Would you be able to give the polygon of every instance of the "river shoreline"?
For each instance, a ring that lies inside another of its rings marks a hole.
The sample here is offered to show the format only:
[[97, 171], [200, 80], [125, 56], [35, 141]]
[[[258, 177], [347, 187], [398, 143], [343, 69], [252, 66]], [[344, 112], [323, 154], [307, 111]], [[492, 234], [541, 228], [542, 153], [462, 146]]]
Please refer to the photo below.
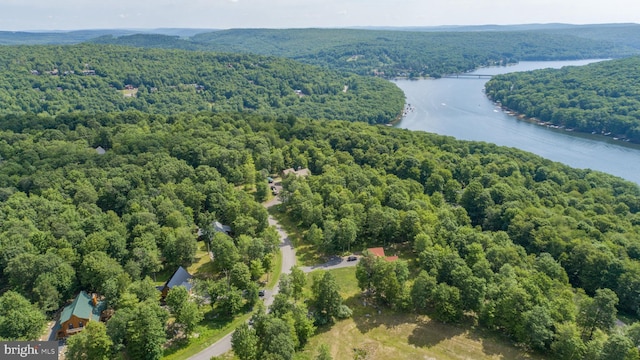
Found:
[[529, 117], [505, 106], [500, 103], [495, 101], [488, 96], [486, 97], [491, 101], [505, 113], [511, 117], [513, 117], [520, 121], [523, 121], [541, 126], [545, 126], [549, 129], [554, 130], [583, 135], [592, 135], [589, 137], [601, 141], [607, 139], [618, 141], [622, 144], [640, 145], [639, 143], [633, 142], [622, 135], [617, 135], [610, 133], [587, 132], [578, 130], [573, 128], [567, 128], [562, 125], [556, 125], [550, 122], [543, 121], [534, 117]]
[[[442, 78], [431, 80], [400, 80], [392, 81], [405, 93], [405, 101], [415, 107], [414, 111], [403, 117], [401, 111], [395, 120], [387, 125], [417, 131], [424, 131], [452, 137], [460, 140], [481, 141], [520, 149], [576, 168], [597, 170], [617, 176], [640, 184], [640, 168], [629, 165], [638, 163], [640, 159], [640, 144], [613, 139], [613, 135], [607, 136], [556, 128], [524, 116], [505, 107], [500, 107], [488, 98], [483, 90], [487, 80], [470, 78]], [[478, 73], [496, 75], [510, 72], [527, 71], [545, 68], [560, 68], [566, 66], [581, 66], [599, 60], [582, 60], [578, 61], [536, 62], [522, 62], [514, 66], [477, 69]]]

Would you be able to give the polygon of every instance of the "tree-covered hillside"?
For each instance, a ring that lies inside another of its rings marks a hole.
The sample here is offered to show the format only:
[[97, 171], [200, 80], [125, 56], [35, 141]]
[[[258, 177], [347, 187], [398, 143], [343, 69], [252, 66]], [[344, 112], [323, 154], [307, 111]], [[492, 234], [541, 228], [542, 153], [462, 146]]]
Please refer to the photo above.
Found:
[[387, 123], [400, 114], [404, 103], [404, 96], [396, 86], [380, 79], [347, 75], [281, 58], [250, 55], [137, 48], [86, 44], [72, 46], [0, 47], [0, 114], [27, 113], [53, 115], [75, 111], [101, 112], [133, 109], [156, 114], [168, 114], [187, 111], [239, 111], [273, 115], [293, 115], [313, 118], [337, 119], [375, 123]]
[[601, 62], [579, 67], [567, 67], [560, 69], [547, 69], [521, 73], [516, 73], [496, 76], [486, 84], [486, 93], [492, 99], [515, 111], [539, 120], [578, 131], [609, 135], [635, 142], [640, 142], [640, 75], [640, 56], [631, 58]]
[[605, 41], [624, 46], [628, 46], [636, 49], [640, 49], [640, 24], [632, 24], [627, 23], [623, 24], [609, 24], [587, 25], [573, 25], [558, 29], [538, 29], [543, 32], [570, 35], [600, 41]]
[[[54, 118], [10, 115], [0, 119], [0, 200], [0, 280], [4, 289], [15, 290], [0, 297], [0, 302], [22, 296], [46, 310], [53, 310], [78, 289], [99, 290], [118, 309], [106, 328], [117, 352], [124, 345], [131, 355], [140, 350], [127, 324], [152, 312], [144, 276], [191, 261], [196, 224], [203, 228], [214, 218], [233, 226], [234, 240], [215, 238], [214, 253], [231, 253], [248, 264], [273, 246], [273, 232], [266, 227], [266, 210], [238, 186], [266, 188], [265, 174], [296, 166], [310, 167], [310, 178], [285, 178], [282, 196], [288, 216], [305, 231], [305, 240], [327, 253], [400, 243], [413, 247], [416, 258], [411, 267], [372, 260], [360, 264], [358, 282], [378, 304], [400, 311], [425, 312], [448, 323], [465, 317], [531, 348], [562, 358], [612, 359], [613, 354], [632, 352], [640, 342], [636, 325], [625, 332], [612, 331], [617, 309], [635, 317], [640, 307], [640, 189], [636, 185], [602, 173], [573, 169], [518, 150], [424, 133], [347, 122], [305, 120], [294, 117], [267, 117], [254, 114], [178, 114], [168, 116], [128, 112], [109, 114], [63, 114]], [[213, 284], [217, 313], [226, 314], [239, 305]], [[162, 330], [151, 347], [162, 346]], [[108, 150], [102, 156], [93, 149], [99, 145]], [[0, 337], [7, 337], [6, 329], [0, 325]], [[242, 302], [239, 289], [231, 292]]]
[[404, 76], [428, 76], [437, 77], [444, 74], [468, 71], [481, 66], [510, 63], [525, 60], [553, 60], [616, 57], [632, 54], [639, 51], [604, 40], [594, 40], [571, 35], [536, 32], [430, 32], [332, 29], [291, 29], [281, 30], [259, 29], [237, 29], [198, 34], [184, 41], [173, 38], [141, 35], [116, 38], [103, 37], [94, 41], [137, 46], [195, 48], [203, 50], [250, 53], [288, 57], [303, 62], [366, 75], [375, 75], [387, 77]]

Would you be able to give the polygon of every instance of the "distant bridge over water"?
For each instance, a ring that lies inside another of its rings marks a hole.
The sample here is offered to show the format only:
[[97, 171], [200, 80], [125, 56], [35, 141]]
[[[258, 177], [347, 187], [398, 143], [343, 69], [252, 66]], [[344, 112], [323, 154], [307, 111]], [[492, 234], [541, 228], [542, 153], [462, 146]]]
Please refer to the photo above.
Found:
[[487, 74], [480, 74], [462, 73], [459, 73], [455, 74], [450, 74], [442, 76], [444, 78], [450, 78], [469, 79], [490, 79], [494, 76], [493, 75]]

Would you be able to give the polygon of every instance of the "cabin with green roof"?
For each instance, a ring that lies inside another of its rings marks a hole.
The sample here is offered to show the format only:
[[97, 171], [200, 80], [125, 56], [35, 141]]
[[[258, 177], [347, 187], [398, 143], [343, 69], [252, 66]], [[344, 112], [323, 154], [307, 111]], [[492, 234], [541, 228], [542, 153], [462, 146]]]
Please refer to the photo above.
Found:
[[98, 300], [95, 294], [91, 296], [84, 291], [81, 291], [71, 304], [70, 304], [64, 308], [60, 316], [58, 327], [57, 336], [58, 339], [66, 337], [82, 331], [89, 321], [99, 321], [102, 313], [106, 306], [106, 302], [104, 301]]

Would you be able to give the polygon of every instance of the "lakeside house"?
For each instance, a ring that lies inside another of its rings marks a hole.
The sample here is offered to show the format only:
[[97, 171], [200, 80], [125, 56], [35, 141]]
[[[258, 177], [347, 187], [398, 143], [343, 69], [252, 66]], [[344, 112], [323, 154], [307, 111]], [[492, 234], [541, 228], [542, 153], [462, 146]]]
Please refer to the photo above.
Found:
[[90, 295], [82, 290], [71, 303], [62, 310], [57, 326], [56, 338], [61, 339], [77, 333], [83, 330], [86, 325], [89, 321], [98, 321], [102, 320], [102, 314], [106, 307], [106, 301], [98, 299], [96, 294]]

